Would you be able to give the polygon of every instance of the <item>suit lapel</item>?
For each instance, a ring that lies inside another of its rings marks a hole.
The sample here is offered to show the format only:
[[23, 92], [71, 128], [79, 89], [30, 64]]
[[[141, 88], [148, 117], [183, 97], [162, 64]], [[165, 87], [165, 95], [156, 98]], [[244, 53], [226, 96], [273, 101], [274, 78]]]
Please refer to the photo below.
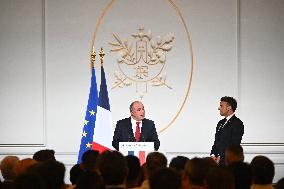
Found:
[[131, 118], [130, 116], [127, 122], [127, 124], [129, 136], [131, 136], [131, 141], [135, 141], [134, 132], [132, 128], [131, 119]]
[[218, 132], [223, 129], [223, 127], [226, 121], [225, 117], [224, 120], [223, 118], [218, 126], [217, 132], [218, 130]]
[[236, 117], [234, 114], [227, 122], [226, 124], [227, 126], [231, 124], [231, 123]]
[[221, 123], [218, 131], [221, 131], [225, 128], [229, 128], [231, 124], [231, 123], [236, 117], [234, 114], [228, 121], [224, 123], [223, 121], [222, 124]]

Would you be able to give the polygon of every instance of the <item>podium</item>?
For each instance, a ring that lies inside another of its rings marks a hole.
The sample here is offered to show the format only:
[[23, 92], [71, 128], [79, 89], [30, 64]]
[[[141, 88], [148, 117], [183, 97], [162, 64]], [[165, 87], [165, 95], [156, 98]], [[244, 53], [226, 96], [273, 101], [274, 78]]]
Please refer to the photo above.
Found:
[[154, 142], [119, 142], [119, 150], [122, 154], [126, 156], [127, 155], [134, 155], [138, 157], [140, 161], [140, 163], [142, 166], [145, 162], [147, 154], [154, 151]]

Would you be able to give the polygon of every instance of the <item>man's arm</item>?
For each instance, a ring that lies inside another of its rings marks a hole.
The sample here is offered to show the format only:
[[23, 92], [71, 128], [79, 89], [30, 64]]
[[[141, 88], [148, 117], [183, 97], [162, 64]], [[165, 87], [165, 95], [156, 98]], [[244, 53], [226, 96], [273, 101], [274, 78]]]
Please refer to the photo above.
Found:
[[216, 130], [215, 135], [214, 142], [211, 149], [210, 156], [214, 155], [215, 156], [217, 157], [218, 155], [218, 151], [216, 145], [216, 141], [217, 127]]
[[116, 150], [119, 150], [119, 146], [121, 131], [121, 125], [119, 120], [116, 125], [113, 138], [112, 145]]
[[244, 126], [242, 121], [238, 119], [234, 124], [233, 126], [232, 124], [232, 133], [231, 137], [230, 144], [240, 144], [242, 139], [242, 137], [244, 133]]
[[158, 140], [158, 135], [156, 130], [155, 125], [153, 121], [151, 121], [152, 125], [151, 123], [152, 127], [151, 136], [151, 141], [154, 142], [154, 148], [156, 152], [159, 148], [160, 144], [159, 138]]

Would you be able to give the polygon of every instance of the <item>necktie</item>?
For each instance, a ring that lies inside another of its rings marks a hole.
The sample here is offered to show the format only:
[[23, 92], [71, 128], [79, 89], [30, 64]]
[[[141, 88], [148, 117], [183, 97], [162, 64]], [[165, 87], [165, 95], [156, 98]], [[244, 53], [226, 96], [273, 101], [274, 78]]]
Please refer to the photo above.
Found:
[[136, 127], [135, 138], [136, 142], [138, 142], [140, 138], [140, 127], [139, 126], [140, 122], [136, 122]]

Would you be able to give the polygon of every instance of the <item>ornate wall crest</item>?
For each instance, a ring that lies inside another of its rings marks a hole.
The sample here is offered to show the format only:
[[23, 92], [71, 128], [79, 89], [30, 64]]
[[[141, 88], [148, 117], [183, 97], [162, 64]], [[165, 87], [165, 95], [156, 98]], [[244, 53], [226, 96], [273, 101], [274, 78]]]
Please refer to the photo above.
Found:
[[112, 89], [128, 87], [134, 85], [135, 85], [136, 92], [141, 99], [148, 91], [148, 86], [159, 87], [165, 87], [169, 89], [173, 89], [170, 85], [166, 83], [166, 73], [163, 73], [166, 62], [166, 55], [173, 48], [174, 35], [170, 33], [163, 37], [159, 36], [153, 38], [150, 29], [146, 34], [144, 31], [144, 27], [139, 27], [138, 32], [131, 35], [131, 41], [127, 38], [123, 40], [116, 34], [113, 35], [115, 41], [110, 43], [111, 47], [111, 52], [116, 53], [118, 57], [117, 62], [119, 70], [114, 72], [115, 81]]

